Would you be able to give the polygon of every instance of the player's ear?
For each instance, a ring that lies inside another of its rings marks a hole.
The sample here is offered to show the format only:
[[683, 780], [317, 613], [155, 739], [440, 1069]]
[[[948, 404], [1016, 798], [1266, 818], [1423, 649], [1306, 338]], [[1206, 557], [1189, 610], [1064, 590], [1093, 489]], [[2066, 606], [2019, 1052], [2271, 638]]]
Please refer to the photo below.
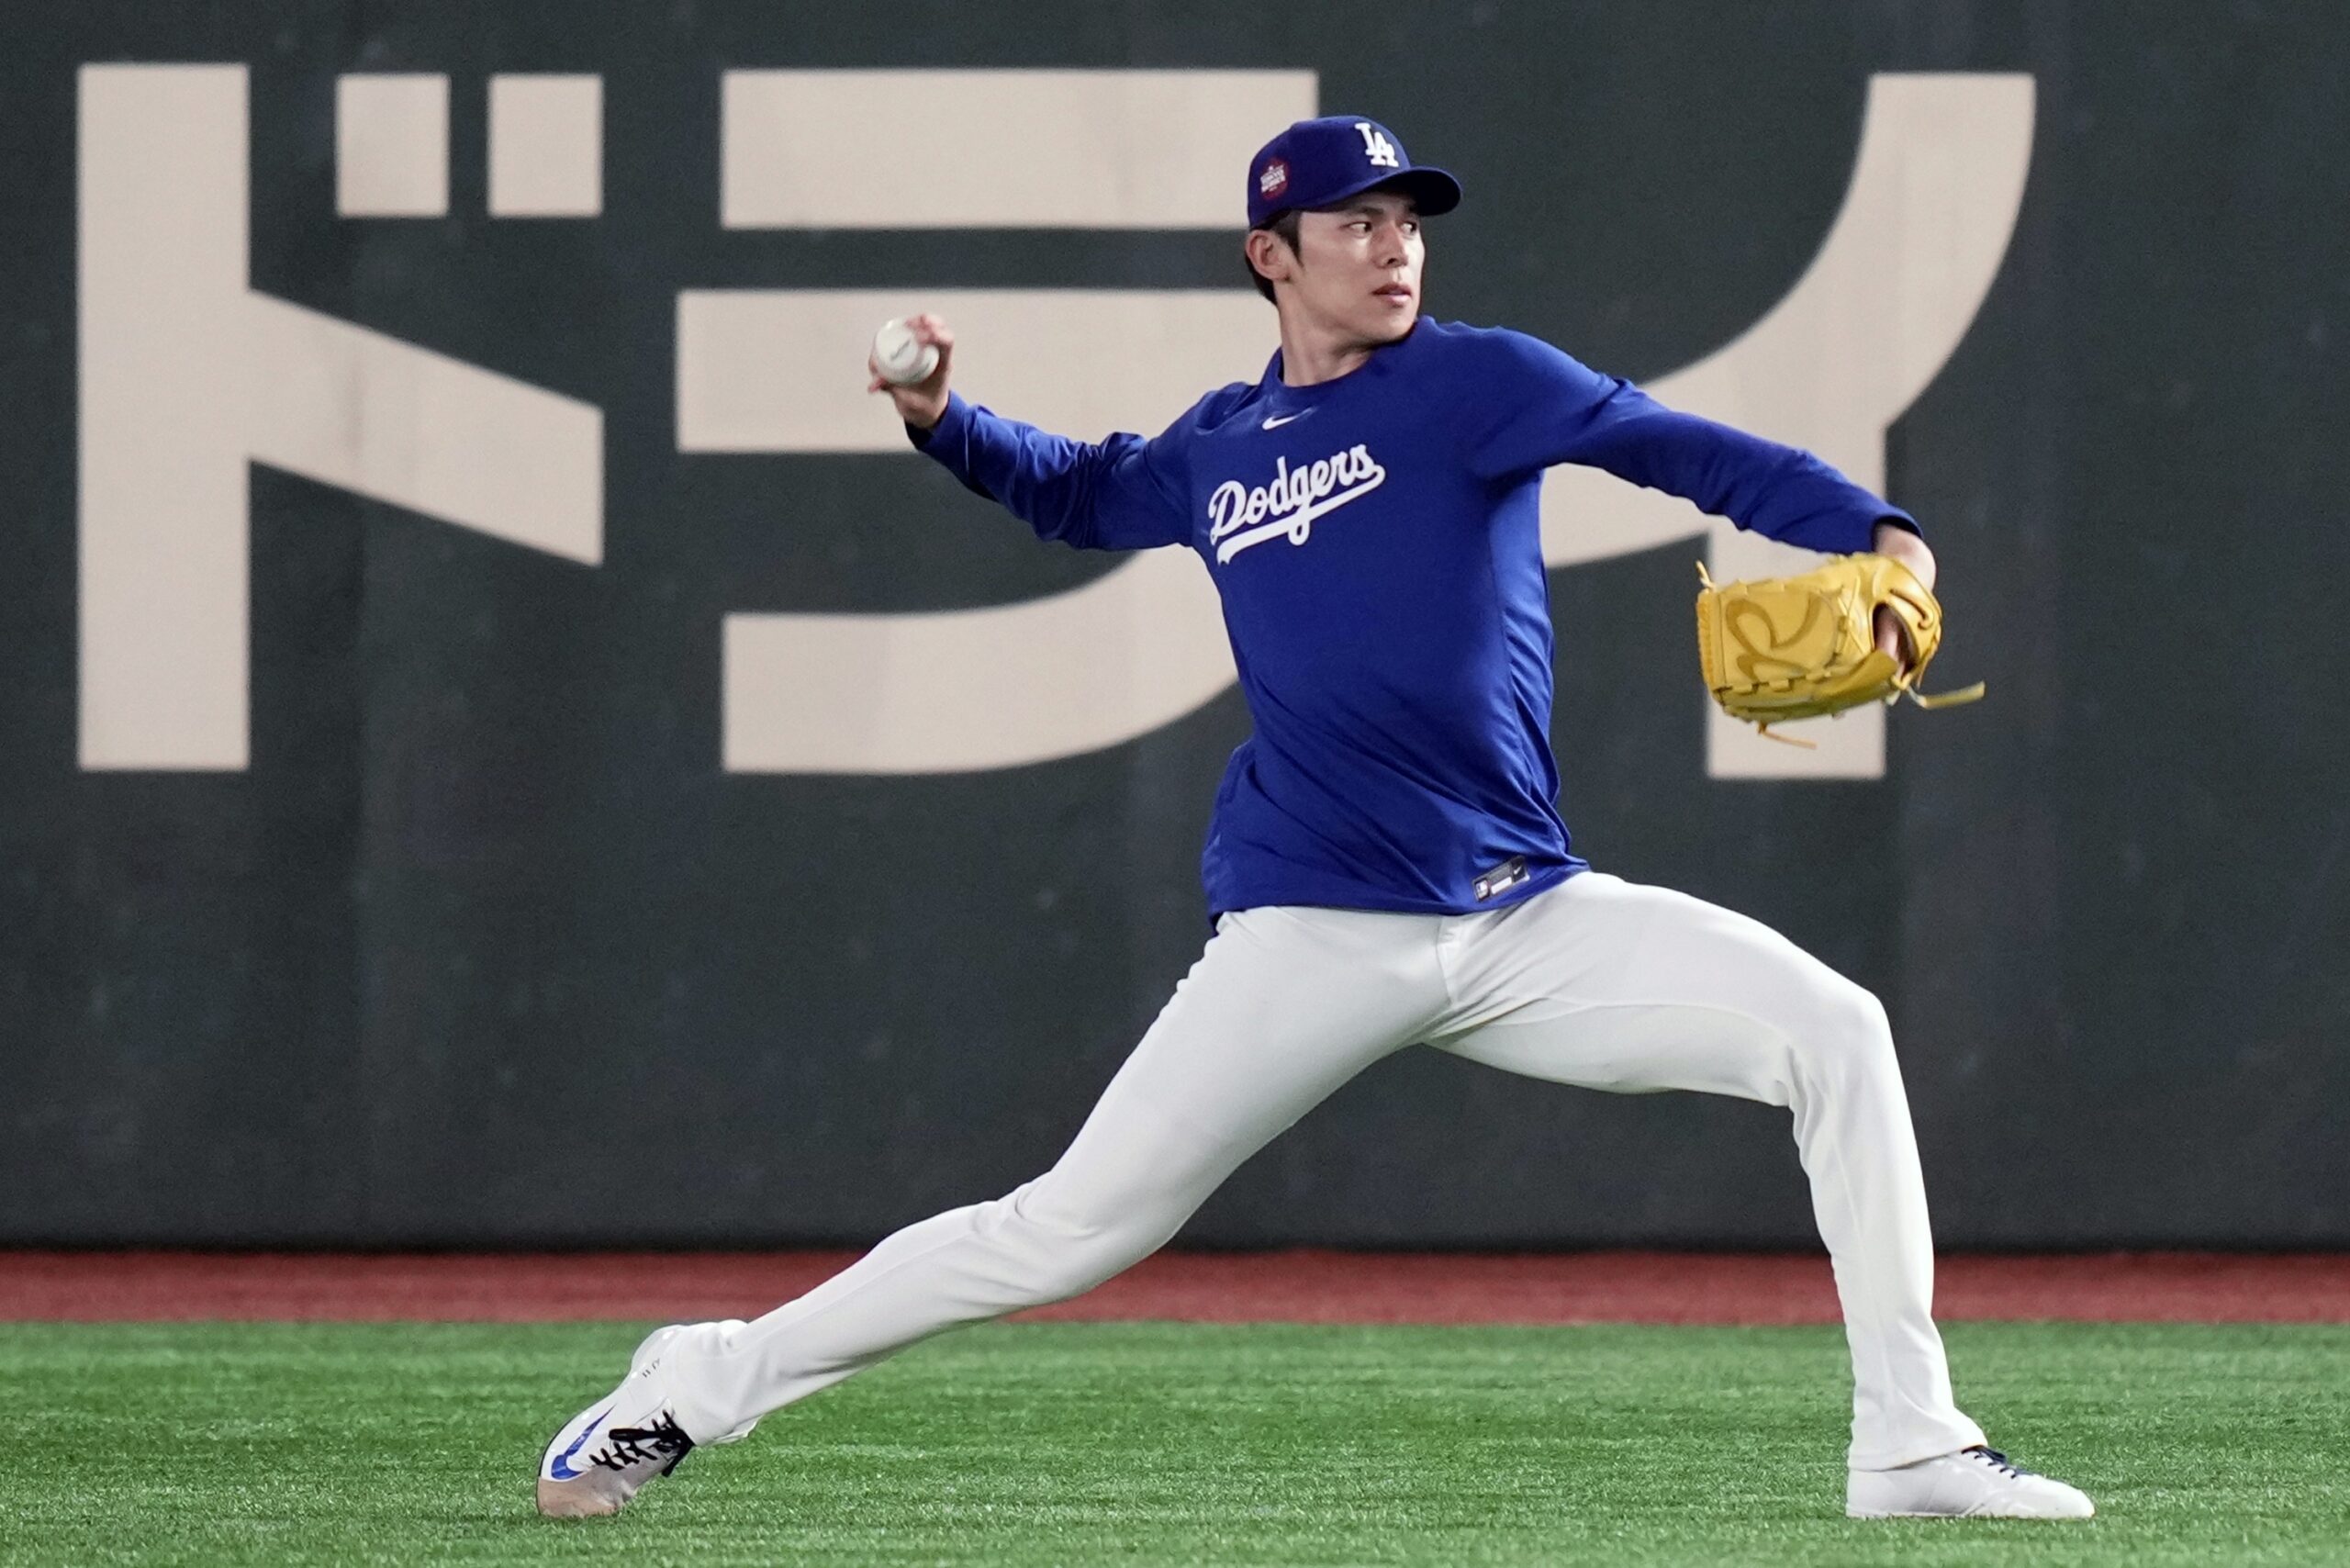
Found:
[[1253, 270], [1268, 282], [1287, 279], [1295, 262], [1294, 252], [1280, 233], [1267, 229], [1248, 230], [1244, 244], [1245, 252]]

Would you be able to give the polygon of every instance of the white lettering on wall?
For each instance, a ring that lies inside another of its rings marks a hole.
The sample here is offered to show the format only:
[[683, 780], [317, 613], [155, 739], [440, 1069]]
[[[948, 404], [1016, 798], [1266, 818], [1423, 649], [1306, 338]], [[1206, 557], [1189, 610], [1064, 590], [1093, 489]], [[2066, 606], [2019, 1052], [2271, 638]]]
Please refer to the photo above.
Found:
[[[248, 754], [247, 464], [259, 462], [567, 559], [601, 558], [602, 416], [594, 407], [256, 291], [250, 285], [246, 69], [234, 65], [93, 65], [82, 71], [80, 117], [81, 760], [87, 768], [241, 768]], [[1212, 587], [1188, 552], [1145, 552], [1069, 593], [977, 610], [878, 615], [730, 614], [723, 633], [724, 766], [738, 772], [924, 773], [1017, 766], [1115, 745], [1190, 714], [1234, 680]], [[1315, 112], [1311, 72], [727, 73], [722, 218], [730, 227], [959, 225], [1221, 226], [1228, 194], [1139, 178], [1174, 139], [1075, 135], [1069, 128], [1146, 124], [1235, 138], [1234, 168], [1271, 126]], [[2023, 75], [1874, 76], [1847, 196], [1816, 259], [1787, 297], [1729, 345], [1649, 385], [1666, 402], [1816, 451], [1866, 486], [1883, 487], [1885, 434], [1956, 350], [1998, 269], [2020, 205], [2032, 140], [2033, 83]], [[936, 308], [958, 324], [958, 387], [1075, 436], [1159, 428], [1210, 386], [1253, 378], [1270, 347], [1270, 315], [1250, 292], [1239, 290], [681, 291], [677, 304], [677, 426], [683, 452], [902, 451], [897, 425], [851, 375], [876, 320]], [[817, 94], [902, 74], [923, 92], [988, 105], [994, 144], [1108, 159], [1117, 200], [1105, 218], [1094, 180], [1003, 174], [982, 214], [955, 207], [915, 150], [857, 134], [795, 143]], [[502, 215], [588, 216], [600, 206], [597, 80], [508, 78], [493, 92], [492, 207]], [[1543, 487], [1544, 556], [1554, 568], [1690, 540], [1721, 577], [1783, 571], [1804, 556], [1588, 469], [1556, 469]], [[445, 83], [355, 76], [341, 93], [352, 211], [427, 213], [444, 206]], [[1714, 713], [1692, 681], [1715, 777], [1877, 777], [1885, 765], [1881, 711], [1810, 726], [1818, 751], [1769, 745]], [[1266, 515], [1219, 538], [1222, 559], [1271, 537], [1301, 538], [1340, 495], [1308, 466], [1265, 487]], [[1236, 517], [1256, 509], [1254, 486], [1227, 503]], [[1215, 163], [1187, 144], [1184, 168]]]
[[602, 544], [602, 423], [598, 409], [253, 290], [248, 282], [248, 72], [240, 65], [89, 65], [80, 73], [80, 763], [89, 769], [242, 769], [249, 756], [248, 463], [257, 462], [574, 561], [599, 562]]
[[[933, 614], [731, 614], [725, 626], [725, 766], [762, 772], [922, 773], [1012, 767], [1101, 749], [1169, 724], [1216, 696], [1235, 679], [1212, 588], [1188, 552], [1147, 551], [1081, 588], [1021, 604]], [[2024, 74], [1895, 74], [1872, 77], [1853, 176], [1822, 248], [1796, 286], [1753, 327], [1703, 361], [1648, 384], [1663, 401], [1816, 451], [1863, 485], [1883, 488], [1885, 433], [1932, 380], [1966, 334], [2004, 255], [2022, 198], [2033, 133], [2033, 81]], [[875, 292], [822, 295], [758, 294], [755, 311], [792, 321], [788, 341], [859, 361], [873, 321], [934, 307], [958, 324], [958, 386], [1017, 416], [1090, 440], [1114, 429], [1156, 431], [1211, 386], [1254, 376], [1270, 347], [1270, 319], [1252, 293], [1233, 291], [1214, 309], [1157, 295], [1064, 294]], [[1554, 568], [1690, 540], [1720, 577], [1782, 572], [1807, 556], [1594, 470], [1562, 466], [1545, 479], [1544, 556]], [[1688, 701], [1707, 725], [1708, 773], [1720, 778], [1880, 777], [1884, 768], [1883, 713], [1868, 708], [1802, 727], [1819, 750], [1772, 745], [1716, 713], [1693, 676]], [[851, 379], [791, 374], [798, 389], [729, 424], [744, 451], [890, 450], [901, 439], [894, 423]], [[689, 364], [680, 299], [680, 430], [688, 396], [714, 397], [717, 355], [777, 364], [757, 344], [705, 321], [709, 362]]]

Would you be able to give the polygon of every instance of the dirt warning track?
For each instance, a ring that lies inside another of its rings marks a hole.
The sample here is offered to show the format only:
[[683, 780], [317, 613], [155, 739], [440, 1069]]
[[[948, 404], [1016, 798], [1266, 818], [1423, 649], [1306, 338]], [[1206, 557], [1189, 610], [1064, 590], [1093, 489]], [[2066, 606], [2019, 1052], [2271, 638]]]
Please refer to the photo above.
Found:
[[[854, 1252], [511, 1254], [294, 1254], [135, 1251], [0, 1251], [0, 1321], [308, 1320], [537, 1321], [754, 1316], [854, 1261]], [[1595, 1322], [1743, 1325], [1833, 1323], [1839, 1315], [1825, 1257], [1611, 1251], [1562, 1254], [1385, 1254], [1292, 1249], [1273, 1253], [1162, 1253], [1081, 1298], [1023, 1316], [1035, 1319], [1542, 1325]], [[2350, 1323], [2350, 1256], [2148, 1253], [2045, 1257], [1950, 1257], [1939, 1264], [1937, 1309], [1943, 1319]]]

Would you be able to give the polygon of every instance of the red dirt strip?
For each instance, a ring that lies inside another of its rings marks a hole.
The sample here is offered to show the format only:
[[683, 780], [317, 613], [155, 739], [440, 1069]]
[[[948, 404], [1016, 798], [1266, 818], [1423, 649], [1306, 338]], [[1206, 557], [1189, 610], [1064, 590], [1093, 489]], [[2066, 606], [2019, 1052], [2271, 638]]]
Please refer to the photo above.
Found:
[[[751, 1317], [801, 1293], [853, 1260], [854, 1252], [371, 1255], [0, 1250], [0, 1320], [93, 1322], [214, 1320], [505, 1321]], [[1611, 1251], [1557, 1254], [1388, 1254], [1294, 1249], [1271, 1253], [1162, 1253], [1081, 1298], [1024, 1315], [1031, 1319], [1542, 1325], [1600, 1322], [1742, 1325], [1835, 1323], [1839, 1312], [1825, 1257]], [[2115, 1254], [2079, 1256], [1949, 1256], [1939, 1262], [1937, 1308], [1942, 1319], [2350, 1323], [2350, 1255]]]

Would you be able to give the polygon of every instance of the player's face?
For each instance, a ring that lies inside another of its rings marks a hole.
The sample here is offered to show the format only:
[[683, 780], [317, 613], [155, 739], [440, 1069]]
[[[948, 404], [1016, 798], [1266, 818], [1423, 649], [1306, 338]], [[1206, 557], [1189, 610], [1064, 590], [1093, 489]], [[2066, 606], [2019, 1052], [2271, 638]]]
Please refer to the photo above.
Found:
[[1296, 265], [1292, 274], [1295, 307], [1318, 325], [1345, 339], [1377, 345], [1399, 341], [1409, 332], [1419, 310], [1425, 249], [1416, 207], [1409, 196], [1394, 192], [1372, 190], [1333, 208], [1300, 214]]

